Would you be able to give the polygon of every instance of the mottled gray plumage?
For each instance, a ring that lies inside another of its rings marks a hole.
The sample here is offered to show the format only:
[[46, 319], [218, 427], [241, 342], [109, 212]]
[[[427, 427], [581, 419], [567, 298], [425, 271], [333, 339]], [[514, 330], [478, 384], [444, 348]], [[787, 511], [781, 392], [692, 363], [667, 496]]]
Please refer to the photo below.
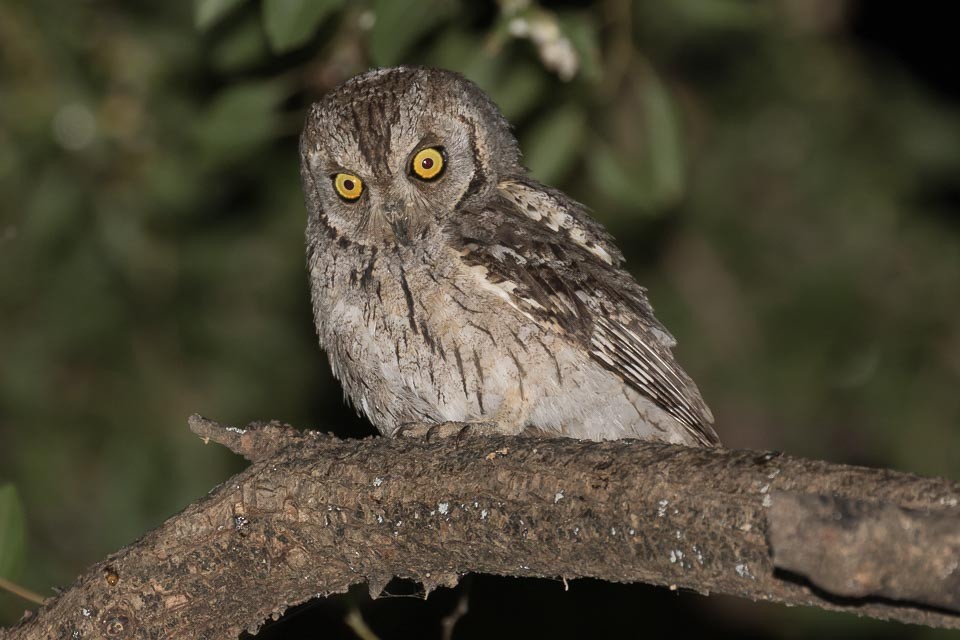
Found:
[[[336, 377], [342, 382], [347, 396], [384, 435], [395, 435], [406, 423], [495, 422], [503, 433], [529, 432], [593, 439], [641, 438], [708, 446], [718, 444], [711, 414], [694, 384], [671, 356], [674, 339], [656, 319], [644, 291], [622, 267], [623, 258], [609, 234], [578, 203], [528, 177], [509, 126], [490, 99], [473, 83], [449, 71], [405, 67], [370, 71], [345, 82], [311, 108], [301, 140], [301, 172], [308, 211], [307, 257], [317, 331]], [[442, 157], [442, 172], [428, 181], [416, 176], [411, 165], [424, 149], [435, 149]], [[339, 194], [338, 173], [352, 190], [349, 200]]]

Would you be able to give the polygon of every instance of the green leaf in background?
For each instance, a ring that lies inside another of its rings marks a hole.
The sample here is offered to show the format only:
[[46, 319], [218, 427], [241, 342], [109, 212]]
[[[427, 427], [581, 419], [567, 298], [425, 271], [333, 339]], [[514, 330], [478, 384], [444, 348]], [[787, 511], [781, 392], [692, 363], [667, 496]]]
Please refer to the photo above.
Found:
[[634, 90], [621, 117], [632, 120], [636, 136], [617, 136], [616, 132], [608, 132], [606, 141], [598, 140], [591, 148], [591, 161], [585, 165], [591, 180], [604, 195], [631, 212], [652, 216], [663, 214], [683, 197], [686, 187], [684, 141], [678, 114], [668, 90], [652, 70], [647, 69], [641, 83]]
[[682, 195], [685, 184], [683, 143], [680, 120], [668, 91], [657, 76], [651, 73], [642, 84], [640, 99], [642, 107], [644, 137], [646, 141], [645, 152], [653, 197], [664, 205], [671, 204]]
[[23, 508], [15, 487], [11, 484], [0, 485], [0, 577], [14, 580], [23, 563], [26, 535], [26, 528]]
[[262, 27], [259, 19], [254, 16], [247, 16], [241, 23], [232, 28], [230, 32], [217, 42], [211, 52], [211, 60], [216, 69], [223, 72], [236, 72], [252, 66], [262, 61], [267, 55], [267, 48]]
[[675, 0], [672, 4], [672, 10], [698, 26], [702, 28], [727, 29], [748, 29], [755, 28], [761, 24], [764, 19], [776, 15], [774, 8], [760, 3], [745, 3], [738, 0]]
[[514, 123], [534, 108], [542, 97], [548, 84], [547, 77], [536, 63], [525, 60], [516, 60], [508, 59], [504, 65], [500, 65], [499, 72], [487, 90], [501, 109], [507, 119]]
[[277, 110], [278, 105], [288, 94], [287, 85], [277, 81], [243, 84], [231, 87], [220, 93], [196, 124], [195, 134], [203, 155], [207, 160], [215, 162], [243, 156], [273, 138], [280, 125], [280, 116]]
[[484, 46], [484, 41], [467, 31], [456, 29], [449, 29], [442, 33], [431, 47], [428, 58], [447, 69], [459, 72], [480, 86], [489, 93], [509, 121], [515, 123], [537, 105], [547, 84], [547, 79], [540, 65], [534, 61], [503, 55], [496, 55]]
[[370, 34], [370, 51], [374, 64], [378, 66], [389, 66], [399, 63], [412, 45], [422, 36], [433, 29], [436, 25], [454, 13], [458, 4], [452, 0], [374, 0], [375, 21]]
[[264, 28], [271, 47], [275, 52], [282, 53], [296, 48], [306, 43], [314, 34], [325, 18], [342, 7], [344, 0], [262, 0]]
[[196, 0], [194, 18], [196, 27], [201, 30], [206, 30], [210, 28], [231, 12], [242, 4], [246, 0]]
[[547, 184], [556, 183], [572, 165], [582, 150], [582, 144], [586, 130], [586, 117], [578, 104], [569, 102], [540, 118], [524, 137], [521, 147], [524, 154], [524, 162], [530, 169], [533, 176]]
[[599, 35], [596, 23], [591, 14], [582, 12], [558, 14], [558, 19], [561, 29], [570, 41], [577, 52], [580, 64], [580, 75], [592, 82], [599, 81], [602, 76], [600, 48], [598, 37]]
[[442, 32], [434, 42], [428, 53], [427, 58], [434, 61], [441, 61], [444, 68], [461, 73], [482, 87], [488, 89], [494, 82], [498, 74], [498, 66], [496, 58], [483, 48], [483, 39], [471, 32], [463, 29], [451, 28]]
[[650, 189], [646, 180], [642, 179], [642, 168], [627, 159], [619, 157], [610, 144], [598, 140], [590, 151], [590, 162], [586, 163], [586, 168], [592, 181], [603, 195], [613, 200], [620, 206], [633, 213], [656, 213], [662, 211], [655, 209], [652, 205]]

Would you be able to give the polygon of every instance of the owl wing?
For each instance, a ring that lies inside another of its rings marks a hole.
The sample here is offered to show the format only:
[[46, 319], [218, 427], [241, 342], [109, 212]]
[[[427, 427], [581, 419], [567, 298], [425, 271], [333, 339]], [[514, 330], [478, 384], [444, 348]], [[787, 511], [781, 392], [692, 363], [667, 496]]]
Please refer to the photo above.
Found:
[[605, 229], [578, 204], [560, 192], [524, 178], [500, 182], [496, 196], [483, 206], [461, 211], [447, 223], [450, 237], [466, 266], [485, 268], [486, 279], [522, 313], [579, 344], [593, 359], [674, 417], [700, 442], [706, 445], [719, 445], [711, 412], [702, 399], [696, 385], [678, 365], [670, 352], [676, 341], [655, 317], [644, 290], [621, 266], [624, 258]]

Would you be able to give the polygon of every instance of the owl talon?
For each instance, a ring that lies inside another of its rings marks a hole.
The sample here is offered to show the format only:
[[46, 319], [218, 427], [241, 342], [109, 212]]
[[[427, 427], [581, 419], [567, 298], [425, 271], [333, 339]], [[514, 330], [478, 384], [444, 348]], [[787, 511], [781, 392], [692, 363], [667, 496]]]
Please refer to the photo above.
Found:
[[422, 438], [429, 442], [436, 439], [445, 439], [453, 436], [458, 444], [465, 438], [481, 435], [495, 435], [500, 432], [498, 422], [461, 422], [451, 421], [436, 423], [409, 423], [401, 426], [397, 433], [398, 437], [409, 437]]
[[400, 425], [395, 434], [396, 437], [422, 438], [429, 440], [431, 432], [436, 425], [432, 423], [422, 423], [412, 422]]
[[465, 423], [457, 422], [443, 422], [439, 423], [408, 423], [401, 426], [397, 433], [397, 437], [421, 438], [428, 442], [438, 439], [443, 439], [452, 436], [457, 436], [462, 429]]
[[463, 425], [458, 434], [458, 439], [467, 436], [471, 437], [476, 436], [489, 436], [501, 434], [500, 425], [496, 422], [467, 422], [461, 424]]

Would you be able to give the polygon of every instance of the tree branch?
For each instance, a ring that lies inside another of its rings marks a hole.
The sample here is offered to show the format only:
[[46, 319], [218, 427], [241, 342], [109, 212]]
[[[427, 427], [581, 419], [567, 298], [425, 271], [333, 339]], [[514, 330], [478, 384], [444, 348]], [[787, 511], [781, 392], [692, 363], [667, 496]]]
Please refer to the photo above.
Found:
[[205, 439], [221, 443], [251, 460], [251, 466], [138, 541], [93, 566], [70, 587], [11, 629], [0, 630], [0, 638], [233, 638], [300, 602], [342, 591], [365, 580], [375, 596], [394, 575], [422, 581], [426, 591], [455, 584], [463, 573], [573, 578], [587, 576], [613, 581], [645, 583], [846, 611], [860, 615], [960, 629], [956, 596], [960, 561], [960, 485], [949, 480], [793, 458], [776, 453], [691, 448], [633, 441], [596, 442], [477, 436], [429, 441], [411, 438], [343, 440], [274, 423], [237, 429], [193, 416], [190, 427]]

